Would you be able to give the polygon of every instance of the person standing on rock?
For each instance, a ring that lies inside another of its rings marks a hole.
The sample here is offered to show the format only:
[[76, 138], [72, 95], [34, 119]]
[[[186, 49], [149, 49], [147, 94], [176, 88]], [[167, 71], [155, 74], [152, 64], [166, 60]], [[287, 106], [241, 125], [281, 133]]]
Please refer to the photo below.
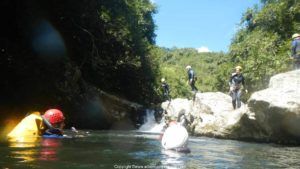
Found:
[[171, 100], [170, 95], [170, 91], [169, 86], [166, 81], [165, 78], [162, 78], [161, 81], [161, 86], [163, 90], [163, 95], [164, 99], [166, 99], [170, 101]]
[[187, 66], [186, 67], [186, 68], [188, 76], [188, 83], [191, 87], [193, 92], [197, 92], [198, 90], [196, 86], [195, 85], [196, 78], [195, 73], [191, 66], [189, 65]]
[[294, 61], [294, 69], [300, 69], [300, 34], [296, 33], [292, 35], [292, 39], [293, 39], [291, 47], [291, 59], [295, 60]]
[[[241, 72], [242, 68], [241, 66], [236, 66], [235, 69], [235, 73], [232, 74], [229, 81], [230, 90], [229, 93], [232, 98], [232, 104], [234, 109], [242, 107], [241, 106], [241, 102], [242, 88], [245, 88], [245, 79]], [[245, 92], [248, 93], [247, 89], [245, 89]]]

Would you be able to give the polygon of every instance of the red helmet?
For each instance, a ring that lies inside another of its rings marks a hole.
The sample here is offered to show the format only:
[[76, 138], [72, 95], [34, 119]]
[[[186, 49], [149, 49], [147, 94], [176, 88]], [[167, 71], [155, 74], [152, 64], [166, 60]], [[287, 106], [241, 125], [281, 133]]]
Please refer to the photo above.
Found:
[[62, 112], [63, 111], [61, 111], [57, 109], [50, 109], [48, 110], [47, 110], [43, 116], [45, 118], [52, 124], [54, 124], [58, 123], [63, 122], [65, 118]]

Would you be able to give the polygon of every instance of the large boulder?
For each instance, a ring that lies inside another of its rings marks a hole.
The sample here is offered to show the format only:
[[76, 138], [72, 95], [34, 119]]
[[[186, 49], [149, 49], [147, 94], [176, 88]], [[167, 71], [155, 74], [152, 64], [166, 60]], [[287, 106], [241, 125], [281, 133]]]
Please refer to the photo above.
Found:
[[164, 102], [161, 107], [171, 116], [178, 116], [183, 112], [187, 118], [190, 123], [188, 127], [189, 131], [194, 135], [200, 135], [217, 137], [224, 138], [235, 138], [238, 136], [233, 136], [233, 129], [240, 125], [239, 122], [244, 115], [248, 119], [248, 114], [247, 107], [243, 105], [240, 109], [234, 110], [233, 109], [230, 96], [226, 94], [219, 92], [209, 92], [207, 93], [197, 93], [195, 99], [196, 100], [179, 99], [175, 99], [170, 102]]
[[273, 142], [288, 143], [300, 143], [300, 70], [296, 70], [298, 71], [293, 71], [276, 75], [270, 79], [269, 88], [264, 90], [253, 93], [248, 102], [249, 110], [255, 114], [257, 124], [261, 130], [269, 140]]
[[233, 110], [231, 102], [231, 97], [226, 94], [218, 92], [198, 93], [196, 95], [195, 100], [179, 99], [175, 99], [170, 102], [166, 102], [162, 104], [162, 108], [164, 108], [169, 115], [178, 116], [183, 113], [184, 113], [190, 122], [188, 129], [191, 134], [195, 135], [208, 136], [222, 138], [268, 142], [273, 142], [287, 144], [300, 144], [300, 70], [275, 75], [270, 79], [269, 88], [253, 93], [248, 101], [248, 105], [243, 104], [241, 108]]
[[220, 92], [209, 92], [207, 93], [197, 93], [196, 98], [194, 104], [194, 108], [192, 112], [192, 116], [200, 117], [201, 121], [196, 122], [195, 121], [193, 125], [195, 126], [193, 131], [195, 135], [202, 135], [226, 138], [230, 133], [232, 129], [240, 120], [242, 116], [246, 113], [244, 104], [241, 109], [233, 110], [230, 96]]

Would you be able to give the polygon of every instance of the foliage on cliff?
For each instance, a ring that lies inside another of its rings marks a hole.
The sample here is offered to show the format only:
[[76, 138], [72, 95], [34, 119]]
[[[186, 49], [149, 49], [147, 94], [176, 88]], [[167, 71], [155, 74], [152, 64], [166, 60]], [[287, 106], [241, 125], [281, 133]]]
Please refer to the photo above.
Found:
[[154, 81], [157, 71], [149, 52], [155, 42], [154, 23], [152, 16], [155, 12], [155, 6], [148, 0], [87, 0], [79, 1], [67, 0], [63, 1], [55, 0], [45, 0], [41, 1], [35, 0], [22, 1], [16, 0], [5, 0], [1, 3], [1, 18], [2, 24], [0, 68], [1, 77], [0, 96], [2, 110], [12, 111], [44, 110], [49, 107], [59, 107], [69, 111], [73, 107], [83, 107], [84, 102], [88, 102], [98, 97], [97, 91], [102, 90], [129, 100], [145, 104], [152, 103], [157, 97], [154, 88]]
[[229, 53], [230, 59], [233, 64], [240, 64], [245, 68], [244, 73], [248, 80], [248, 86], [250, 90], [255, 91], [266, 87], [271, 76], [280, 72], [290, 70], [292, 62], [289, 58], [290, 56], [291, 35], [300, 31], [300, 1], [294, 0], [262, 0], [262, 4], [249, 9], [245, 12], [241, 22], [241, 29], [236, 34], [231, 44]]
[[163, 76], [166, 77], [171, 85], [172, 93], [175, 96], [187, 96], [189, 88], [186, 84], [186, 73], [184, 69], [187, 64], [190, 64], [196, 71], [199, 80], [197, 84], [199, 87], [200, 91], [219, 91], [228, 92], [228, 80], [235, 66], [240, 65], [244, 68], [243, 72], [246, 79], [246, 85], [249, 91], [253, 92], [267, 87], [269, 79], [272, 75], [292, 69], [292, 60], [290, 60], [290, 47], [292, 34], [300, 32], [300, 1], [294, 0], [262, 0], [260, 4], [248, 9], [243, 15], [240, 22], [239, 29], [233, 38], [229, 50], [228, 54], [218, 53], [198, 53], [193, 49], [159, 49], [161, 57], [160, 62], [160, 68]]
[[[170, 49], [164, 48], [156, 48], [154, 55], [159, 56], [158, 63], [159, 61], [159, 67], [161, 71], [161, 75], [160, 78], [164, 77], [170, 86], [172, 98], [179, 97], [191, 97], [191, 88], [187, 83], [188, 79], [187, 70], [185, 69], [187, 65], [191, 65], [196, 74], [197, 79], [196, 84], [197, 88], [202, 92], [217, 91], [218, 89], [216, 76], [218, 76], [219, 66], [227, 61], [228, 56], [222, 52], [218, 53], [206, 52], [208, 53], [198, 53], [197, 49], [189, 48], [174, 48]], [[228, 84], [226, 80], [225, 85]], [[219, 85], [224, 85], [223, 83]], [[157, 79], [158, 82], [160, 79]], [[228, 77], [228, 75], [225, 76]]]

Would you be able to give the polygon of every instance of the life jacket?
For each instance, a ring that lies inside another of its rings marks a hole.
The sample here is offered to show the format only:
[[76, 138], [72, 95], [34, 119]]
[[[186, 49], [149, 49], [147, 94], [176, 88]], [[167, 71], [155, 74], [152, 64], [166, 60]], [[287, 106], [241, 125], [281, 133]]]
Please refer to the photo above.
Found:
[[19, 141], [23, 141], [29, 138], [36, 138], [42, 135], [42, 132], [45, 128], [42, 117], [41, 116], [39, 112], [34, 112], [27, 116], [10, 132], [9, 132], [7, 136], [9, 140]]

